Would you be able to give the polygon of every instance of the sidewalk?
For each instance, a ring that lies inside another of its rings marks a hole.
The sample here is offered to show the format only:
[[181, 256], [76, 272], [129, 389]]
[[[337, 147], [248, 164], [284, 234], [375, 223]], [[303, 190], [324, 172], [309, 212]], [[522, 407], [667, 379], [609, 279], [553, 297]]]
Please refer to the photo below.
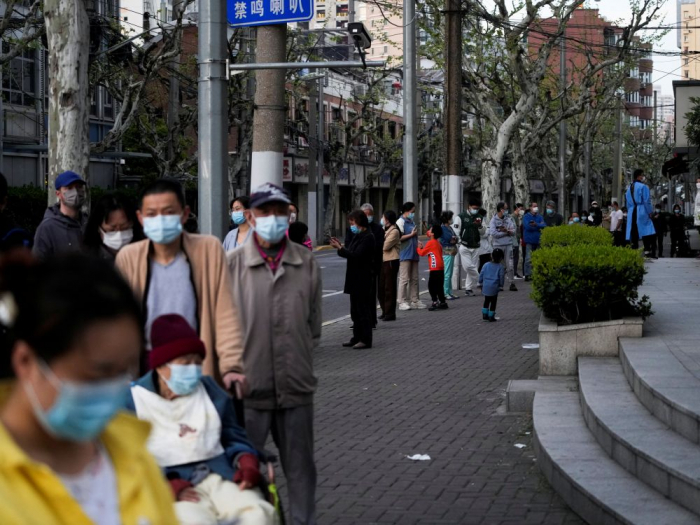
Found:
[[[577, 524], [582, 523], [553, 492], [537, 469], [531, 442], [531, 418], [523, 415], [505, 415], [503, 408], [506, 383], [510, 379], [537, 378], [537, 350], [522, 350], [522, 343], [538, 343], [537, 330], [539, 312], [529, 298], [529, 286], [518, 280], [519, 292], [502, 292], [498, 306], [499, 323], [484, 323], [481, 319], [482, 297], [465, 298], [450, 302], [450, 311], [401, 311], [398, 322], [382, 323], [375, 332], [374, 348], [361, 352], [340, 347], [351, 335], [349, 319], [324, 327], [321, 347], [317, 350], [315, 363], [319, 384], [316, 400], [316, 452], [318, 471], [317, 511], [320, 524], [503, 524]], [[406, 455], [429, 454], [431, 461], [410, 461]]]

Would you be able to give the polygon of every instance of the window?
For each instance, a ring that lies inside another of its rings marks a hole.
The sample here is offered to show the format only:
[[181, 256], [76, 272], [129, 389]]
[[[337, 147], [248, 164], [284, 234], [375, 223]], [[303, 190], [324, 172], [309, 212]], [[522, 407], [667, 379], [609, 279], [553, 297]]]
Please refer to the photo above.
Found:
[[[11, 104], [30, 106], [34, 105], [35, 101], [35, 75], [34, 50], [25, 50], [18, 57], [14, 58], [4, 72], [2, 80], [2, 87], [4, 99]], [[4, 42], [2, 44], [3, 55], [10, 52], [10, 46]]]
[[684, 71], [684, 76], [685, 78], [689, 78], [689, 71], [687, 70]]
[[384, 46], [383, 50], [383, 54], [386, 55], [388, 52], [388, 46]]
[[684, 65], [687, 66], [689, 65], [689, 60], [690, 59], [686, 58], [684, 60]]
[[685, 35], [684, 38], [684, 42], [687, 42], [685, 43], [689, 42], [689, 38], [688, 35]]
[[640, 125], [640, 121], [639, 116], [637, 116], [631, 115], [630, 118], [629, 123], [630, 127], [639, 127]]
[[625, 94], [625, 98], [628, 103], [637, 104], [640, 102], [640, 96], [639, 91], [633, 91]]

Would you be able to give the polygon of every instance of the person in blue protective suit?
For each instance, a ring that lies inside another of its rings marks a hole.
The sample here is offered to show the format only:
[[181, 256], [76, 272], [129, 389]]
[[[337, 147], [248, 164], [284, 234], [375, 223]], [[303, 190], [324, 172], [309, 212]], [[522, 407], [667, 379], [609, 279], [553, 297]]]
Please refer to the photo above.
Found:
[[630, 211], [629, 218], [627, 222], [626, 239], [634, 250], [639, 248], [639, 238], [643, 241], [645, 256], [651, 256], [653, 251], [653, 243], [656, 232], [652, 220], [653, 208], [651, 204], [650, 192], [648, 186], [644, 183], [645, 178], [643, 169], [636, 169], [633, 175], [633, 180], [626, 194], [626, 202]]

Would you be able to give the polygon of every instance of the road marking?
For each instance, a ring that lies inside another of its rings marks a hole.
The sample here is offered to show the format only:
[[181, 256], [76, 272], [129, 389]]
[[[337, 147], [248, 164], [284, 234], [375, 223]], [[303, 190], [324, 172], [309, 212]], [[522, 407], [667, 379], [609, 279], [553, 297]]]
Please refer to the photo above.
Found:
[[[346, 320], [350, 319], [351, 318], [350, 314], [342, 317], [324, 322], [322, 323], [322, 327], [325, 327]], [[423, 295], [428, 293], [428, 291], [424, 291], [419, 293], [419, 295]], [[381, 307], [377, 306], [377, 310]], [[338, 292], [341, 293], [343, 292]]]
[[322, 296], [322, 298], [324, 298], [341, 294], [345, 293], [342, 291], [336, 291], [338, 292], [328, 293]]

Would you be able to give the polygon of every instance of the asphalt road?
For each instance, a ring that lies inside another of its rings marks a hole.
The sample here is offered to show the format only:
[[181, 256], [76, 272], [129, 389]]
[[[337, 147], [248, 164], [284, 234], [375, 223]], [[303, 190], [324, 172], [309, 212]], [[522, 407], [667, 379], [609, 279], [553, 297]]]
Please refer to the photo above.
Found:
[[[323, 322], [334, 320], [349, 315], [350, 311], [350, 305], [349, 296], [343, 293], [346, 267], [346, 260], [338, 256], [336, 250], [314, 252], [322, 271], [323, 287]], [[421, 258], [420, 266], [419, 285], [421, 292], [427, 289], [428, 273], [427, 262], [427, 258]], [[422, 301], [426, 302], [427, 300], [424, 296]]]

